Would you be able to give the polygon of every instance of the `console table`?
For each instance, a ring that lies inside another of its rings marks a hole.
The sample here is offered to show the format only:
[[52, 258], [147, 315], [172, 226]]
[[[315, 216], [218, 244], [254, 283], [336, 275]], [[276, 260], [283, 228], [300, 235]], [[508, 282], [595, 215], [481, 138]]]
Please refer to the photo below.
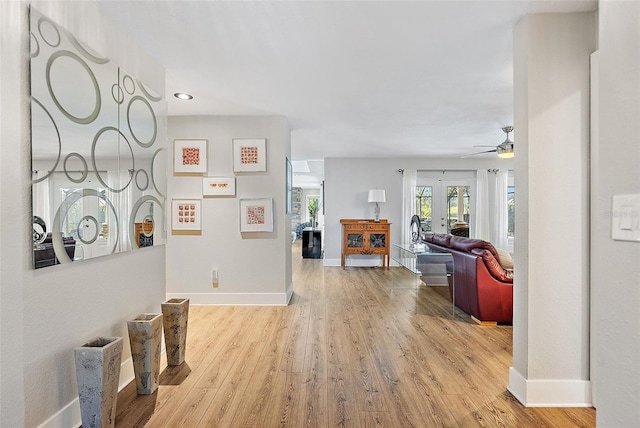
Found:
[[378, 223], [371, 219], [341, 219], [342, 229], [342, 244], [341, 267], [345, 269], [346, 256], [355, 254], [366, 255], [382, 255], [382, 267], [389, 268], [390, 254], [390, 223], [385, 219], [381, 219]]

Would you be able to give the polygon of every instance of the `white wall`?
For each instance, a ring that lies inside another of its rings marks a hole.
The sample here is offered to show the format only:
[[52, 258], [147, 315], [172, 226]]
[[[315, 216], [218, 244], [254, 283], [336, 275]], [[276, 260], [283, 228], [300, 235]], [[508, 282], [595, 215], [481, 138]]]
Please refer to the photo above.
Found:
[[[169, 118], [168, 133], [171, 147], [174, 139], [208, 139], [208, 176], [233, 176], [232, 139], [237, 138], [267, 138], [267, 171], [258, 173], [236, 173], [236, 197], [205, 198], [202, 202], [202, 234], [198, 236], [167, 235], [167, 297], [188, 296], [193, 303], [210, 304], [287, 304], [291, 294], [291, 215], [285, 215], [285, 158], [290, 156], [290, 132], [286, 118], [277, 116], [251, 116], [233, 117], [211, 116], [203, 117], [182, 116]], [[240, 233], [239, 202], [240, 198], [266, 198], [274, 198], [274, 233]], [[168, 181], [169, 198], [202, 198], [202, 178], [170, 175]], [[219, 287], [214, 289], [211, 284], [211, 271], [215, 267], [219, 273]]]
[[[374, 188], [385, 189], [387, 203], [380, 203], [380, 219], [387, 219], [391, 224], [391, 244], [401, 242], [402, 212], [402, 175], [397, 169], [434, 170], [461, 170], [474, 171], [478, 169], [513, 169], [513, 161], [496, 158], [481, 159], [405, 158], [325, 158], [325, 217], [324, 242], [325, 254], [324, 265], [329, 266], [340, 266], [342, 234], [340, 220], [344, 218], [366, 218], [370, 219], [374, 218], [373, 204], [367, 202], [368, 190]], [[381, 258], [377, 256], [354, 256], [348, 256], [348, 263], [352, 265], [381, 265]]]
[[[0, 376], [1, 381], [0, 410], [0, 427], [38, 426], [51, 417], [51, 426], [76, 426], [80, 424], [73, 353], [73, 349], [98, 335], [125, 337], [123, 359], [131, 366], [125, 321], [145, 312], [158, 312], [164, 297], [164, 247], [159, 247], [32, 271], [29, 119], [28, 74], [29, 43], [27, 2], [0, 2], [0, 26], [2, 30], [0, 49], [0, 205]], [[53, 2], [38, 1], [32, 2], [40, 11], [68, 29], [87, 44], [125, 68], [163, 94], [164, 70], [136, 47], [134, 43], [101, 19], [94, 5], [86, 2]]]
[[599, 65], [597, 125], [599, 129], [593, 149], [592, 230], [592, 262], [593, 336], [597, 399], [596, 423], [600, 427], [640, 427], [640, 290], [640, 243], [611, 240], [612, 196], [616, 194], [640, 194], [640, 48], [640, 2], [600, 1], [599, 5], [599, 42], [598, 61]]
[[515, 276], [514, 283], [513, 366], [510, 371], [509, 390], [525, 405], [578, 406], [591, 404], [589, 377], [589, 156], [589, 58], [595, 47], [595, 13], [530, 15], [525, 17], [516, 25], [514, 37], [514, 85], [515, 127], [518, 131], [515, 162], [516, 207]]

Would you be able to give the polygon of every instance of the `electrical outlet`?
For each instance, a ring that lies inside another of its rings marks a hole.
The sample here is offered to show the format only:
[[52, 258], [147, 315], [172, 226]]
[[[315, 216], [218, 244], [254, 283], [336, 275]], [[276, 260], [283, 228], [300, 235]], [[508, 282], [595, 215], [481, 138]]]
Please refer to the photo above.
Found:
[[218, 288], [219, 284], [219, 279], [218, 270], [216, 269], [212, 269], [211, 274], [211, 281], [213, 288]]

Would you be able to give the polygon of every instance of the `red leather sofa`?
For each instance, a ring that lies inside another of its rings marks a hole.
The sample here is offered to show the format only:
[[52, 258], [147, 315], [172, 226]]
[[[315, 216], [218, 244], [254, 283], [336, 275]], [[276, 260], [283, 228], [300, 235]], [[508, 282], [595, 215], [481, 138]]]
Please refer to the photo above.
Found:
[[455, 296], [455, 305], [473, 317], [480, 322], [512, 323], [513, 315], [513, 272], [505, 269], [500, 265], [498, 253], [492, 244], [483, 240], [456, 236], [445, 234], [437, 234], [427, 233], [422, 238], [432, 251], [451, 253], [453, 258], [453, 276]]

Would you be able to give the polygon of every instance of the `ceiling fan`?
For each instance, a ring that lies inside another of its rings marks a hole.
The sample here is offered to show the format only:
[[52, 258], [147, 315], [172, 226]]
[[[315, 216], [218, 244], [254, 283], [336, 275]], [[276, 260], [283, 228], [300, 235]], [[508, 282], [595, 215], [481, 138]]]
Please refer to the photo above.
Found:
[[513, 126], [506, 126], [501, 129], [506, 133], [506, 138], [504, 142], [496, 146], [473, 146], [476, 147], [492, 147], [494, 149], [471, 154], [469, 155], [461, 156], [464, 158], [481, 154], [487, 153], [496, 152], [499, 157], [504, 158], [514, 158], [514, 152], [513, 150], [514, 146], [514, 142], [509, 139], [509, 135], [513, 130]]

